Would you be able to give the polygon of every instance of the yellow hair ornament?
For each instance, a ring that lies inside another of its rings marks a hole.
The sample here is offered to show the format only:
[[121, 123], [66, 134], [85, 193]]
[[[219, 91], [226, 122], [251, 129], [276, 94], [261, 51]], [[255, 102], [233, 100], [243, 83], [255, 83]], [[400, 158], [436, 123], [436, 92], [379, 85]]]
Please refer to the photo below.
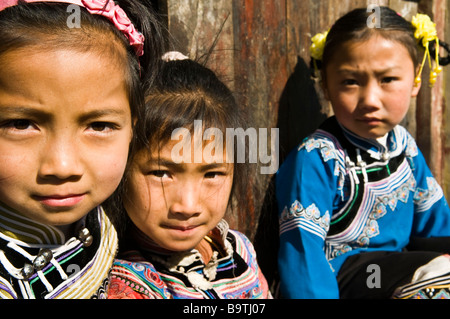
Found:
[[317, 34], [311, 38], [312, 43], [310, 47], [310, 54], [313, 59], [312, 61], [314, 65], [315, 72], [315, 76], [320, 79], [320, 74], [318, 69], [317, 62], [322, 60], [328, 31], [325, 31], [327, 32]]
[[325, 44], [328, 33], [328, 31], [325, 31], [327, 32], [317, 34], [311, 38], [312, 43], [310, 47], [310, 51], [311, 57], [318, 61], [322, 60]]
[[[433, 86], [435, 84], [438, 74], [442, 71], [442, 67], [439, 64], [439, 40], [437, 34], [436, 25], [431, 21], [430, 17], [424, 14], [419, 13], [412, 18], [412, 24], [415, 28], [415, 32], [414, 35], [418, 42], [422, 44], [425, 49], [425, 52], [423, 60], [420, 66], [419, 72], [415, 79], [416, 86], [421, 82], [421, 74], [426, 60], [427, 58], [429, 63], [430, 69], [430, 86]], [[435, 65], [433, 69], [432, 67], [431, 57], [429, 49], [429, 42], [436, 41], [436, 47], [435, 54], [436, 52]]]

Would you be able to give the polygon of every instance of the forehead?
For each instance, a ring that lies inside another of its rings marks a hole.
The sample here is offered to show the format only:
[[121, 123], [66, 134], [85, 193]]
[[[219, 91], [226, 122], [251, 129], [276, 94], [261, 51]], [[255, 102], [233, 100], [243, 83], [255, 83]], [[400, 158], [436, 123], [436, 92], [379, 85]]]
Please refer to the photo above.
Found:
[[92, 110], [100, 108], [120, 108], [130, 112], [128, 96], [123, 72], [112, 65], [107, 57], [103, 57], [99, 54], [85, 53], [69, 50], [60, 50], [44, 52], [29, 50], [13, 50], [0, 56], [0, 101], [2, 105], [19, 106], [26, 106], [48, 111], [64, 108], [74, 108], [70, 111]]
[[[175, 134], [172, 139], [164, 142], [156, 143], [148, 148], [141, 149], [136, 156], [137, 161], [141, 163], [148, 162], [157, 162], [162, 160], [166, 163], [179, 164], [197, 164], [204, 165], [213, 163], [226, 165], [233, 164], [233, 157], [230, 150], [227, 147], [225, 140], [218, 138], [207, 139], [206, 135], [202, 137], [201, 135], [179, 134]], [[188, 129], [180, 131], [183, 133], [188, 133]]]
[[333, 55], [326, 67], [326, 69], [333, 68], [331, 69], [346, 67], [350, 67], [358, 69], [363, 69], [369, 67], [373, 69], [377, 69], [410, 68], [414, 68], [413, 60], [405, 46], [401, 43], [397, 41], [387, 39], [380, 36], [375, 35], [365, 40], [350, 40], [343, 43]]

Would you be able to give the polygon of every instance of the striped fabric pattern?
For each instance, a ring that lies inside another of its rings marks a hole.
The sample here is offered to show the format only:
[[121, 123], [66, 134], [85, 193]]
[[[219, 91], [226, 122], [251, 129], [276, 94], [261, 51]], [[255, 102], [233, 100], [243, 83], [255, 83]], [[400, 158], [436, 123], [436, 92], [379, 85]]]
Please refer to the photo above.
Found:
[[[109, 272], [117, 250], [118, 242], [116, 231], [101, 207], [96, 208], [90, 212], [80, 226], [87, 227], [94, 238], [93, 243], [89, 246], [85, 246], [81, 240], [75, 237], [66, 239], [63, 233], [54, 227], [36, 222], [26, 218], [6, 207], [0, 207], [0, 298], [9, 299], [73, 299], [106, 298], [106, 292]], [[31, 264], [42, 248], [51, 249], [54, 258], [41, 271], [36, 271], [27, 279], [23, 278], [21, 271], [26, 263]]]
[[[225, 255], [217, 258], [214, 264], [204, 264], [198, 251], [194, 250], [183, 254], [182, 260], [183, 267], [170, 261], [181, 260], [174, 254], [165, 256], [157, 253], [151, 253], [135, 250], [123, 254], [123, 258], [115, 261], [111, 274], [111, 281], [109, 293], [109, 298], [116, 299], [138, 298], [143, 299], [253, 299], [270, 298], [267, 283], [257, 264], [253, 247], [247, 238], [239, 232], [230, 230], [226, 232]], [[213, 279], [208, 279], [211, 273], [214, 273]], [[184, 264], [190, 259], [190, 264]]]

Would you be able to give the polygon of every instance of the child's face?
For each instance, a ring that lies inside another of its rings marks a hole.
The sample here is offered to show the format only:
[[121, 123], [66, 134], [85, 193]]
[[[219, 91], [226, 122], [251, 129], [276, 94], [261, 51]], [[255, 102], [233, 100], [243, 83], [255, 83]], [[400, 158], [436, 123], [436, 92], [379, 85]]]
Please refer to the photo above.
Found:
[[414, 86], [415, 71], [412, 59], [407, 50], [401, 43], [384, 39], [380, 36], [373, 36], [365, 41], [349, 41], [340, 46], [326, 66], [324, 81], [324, 94], [331, 103], [337, 119], [346, 128], [364, 138], [378, 138], [383, 136], [395, 126], [400, 123], [405, 116], [409, 107], [411, 98], [418, 94], [419, 86]]
[[136, 226], [161, 247], [171, 251], [185, 251], [195, 248], [205, 236], [215, 227], [225, 214], [231, 192], [233, 176], [233, 164], [227, 163], [208, 163], [204, 161], [200, 163], [175, 163], [170, 153], [176, 141], [170, 141], [160, 150], [158, 159], [158, 152], [153, 152], [150, 157], [147, 151], [140, 152], [132, 164], [125, 203], [125, 207], [129, 216]]
[[78, 220], [110, 196], [118, 185], [125, 169], [130, 141], [132, 137], [132, 125], [130, 108], [124, 80], [124, 72], [114, 67], [114, 62], [108, 57], [93, 53], [82, 53], [60, 50], [56, 51], [36, 52], [26, 50], [19, 53], [13, 51], [0, 56], [0, 201], [29, 218], [49, 225], [68, 225]]

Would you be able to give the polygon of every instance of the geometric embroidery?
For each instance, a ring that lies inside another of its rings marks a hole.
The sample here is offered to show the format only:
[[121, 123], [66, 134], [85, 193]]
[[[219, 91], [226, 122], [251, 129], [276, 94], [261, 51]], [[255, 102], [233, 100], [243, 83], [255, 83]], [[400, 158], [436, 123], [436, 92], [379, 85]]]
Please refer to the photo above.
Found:
[[394, 298], [403, 299], [450, 299], [450, 288], [448, 287], [427, 287], [429, 288], [424, 288], [420, 290], [409, 296], [408, 296], [401, 298], [394, 296]]
[[416, 212], [421, 212], [425, 211], [441, 198], [444, 195], [441, 188], [433, 177], [427, 177], [427, 183], [428, 189], [417, 188], [414, 194], [414, 202], [417, 206]]
[[395, 211], [399, 201], [407, 204], [410, 192], [414, 192], [416, 187], [416, 182], [414, 176], [411, 174], [408, 180], [396, 190], [388, 194], [375, 198], [372, 210], [369, 214], [360, 234], [353, 243], [339, 244], [337, 245], [332, 242], [327, 242], [327, 256], [328, 260], [333, 259], [340, 255], [348, 252], [357, 247], [367, 247], [370, 243], [370, 239], [380, 234], [379, 227], [377, 220], [384, 216], [388, 211], [388, 209]]
[[395, 211], [398, 201], [405, 203], [407, 203], [410, 191], [414, 191], [414, 187], [416, 183], [414, 177], [411, 175], [407, 182], [395, 191], [380, 198], [377, 198], [374, 208], [368, 217], [366, 224], [362, 233], [359, 237], [357, 241], [360, 246], [367, 246], [369, 243], [369, 239], [379, 234], [378, 222], [376, 220], [384, 216], [387, 212], [387, 206], [392, 210], [390, 211]]
[[295, 228], [299, 227], [307, 231], [320, 237], [325, 238], [330, 226], [330, 216], [328, 210], [322, 217], [318, 208], [314, 203], [309, 206], [305, 209], [299, 201], [295, 200], [291, 205], [289, 209], [285, 207], [281, 214], [279, 219], [280, 225], [280, 235], [285, 232]]

